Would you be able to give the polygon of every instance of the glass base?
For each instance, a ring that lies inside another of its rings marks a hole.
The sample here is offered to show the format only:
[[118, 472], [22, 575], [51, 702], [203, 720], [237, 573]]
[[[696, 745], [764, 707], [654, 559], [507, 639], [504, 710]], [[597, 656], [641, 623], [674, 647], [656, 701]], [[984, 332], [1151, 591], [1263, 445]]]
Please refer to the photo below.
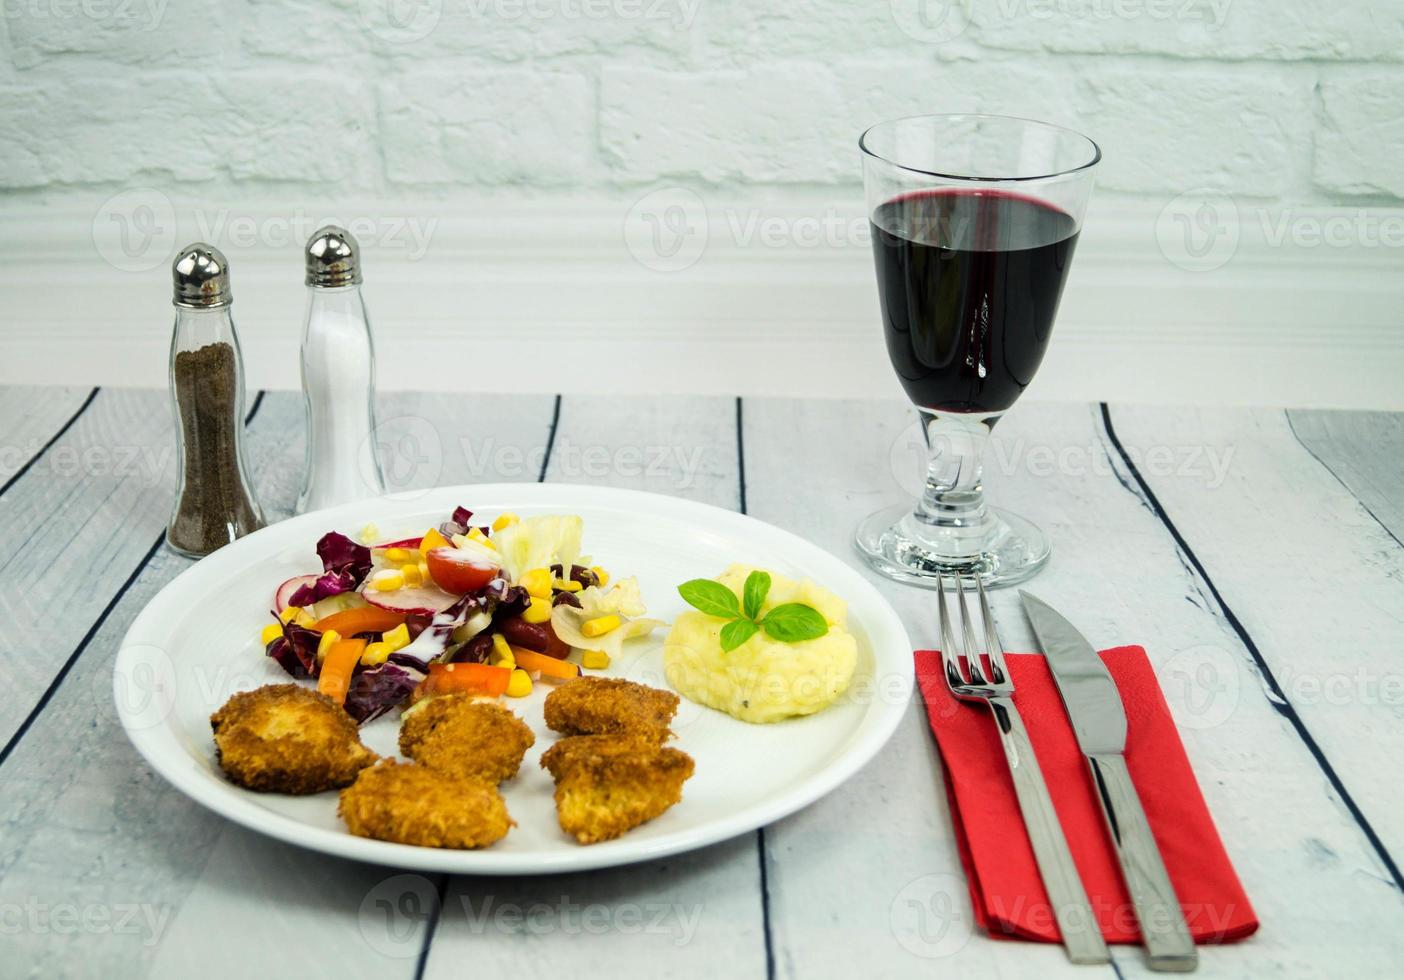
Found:
[[1038, 572], [1049, 559], [1051, 547], [1048, 537], [1032, 522], [1000, 508], [989, 508], [990, 522], [980, 530], [980, 540], [971, 541], [969, 535], [928, 525], [919, 526], [910, 504], [899, 504], [880, 510], [859, 523], [855, 544], [873, 568], [893, 580], [935, 590], [939, 573], [980, 574], [984, 586], [994, 588], [1012, 585], [1026, 580]]

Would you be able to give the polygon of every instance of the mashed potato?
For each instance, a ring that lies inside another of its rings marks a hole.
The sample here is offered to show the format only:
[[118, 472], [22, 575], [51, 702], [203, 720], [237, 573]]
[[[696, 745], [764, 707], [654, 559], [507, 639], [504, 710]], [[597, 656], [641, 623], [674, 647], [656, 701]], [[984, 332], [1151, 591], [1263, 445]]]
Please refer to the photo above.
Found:
[[[689, 700], [724, 711], [741, 720], [764, 723], [817, 712], [837, 699], [849, 686], [856, 664], [856, 639], [846, 631], [846, 602], [809, 580], [796, 582], [771, 572], [772, 583], [761, 613], [788, 602], [805, 603], [821, 613], [830, 627], [827, 635], [791, 644], [774, 640], [761, 631], [734, 650], [723, 653], [719, 636], [726, 620], [697, 611], [686, 611], [678, 617], [664, 644], [665, 674], [670, 685]], [[717, 579], [740, 598], [746, 577], [754, 568], [734, 564]]]

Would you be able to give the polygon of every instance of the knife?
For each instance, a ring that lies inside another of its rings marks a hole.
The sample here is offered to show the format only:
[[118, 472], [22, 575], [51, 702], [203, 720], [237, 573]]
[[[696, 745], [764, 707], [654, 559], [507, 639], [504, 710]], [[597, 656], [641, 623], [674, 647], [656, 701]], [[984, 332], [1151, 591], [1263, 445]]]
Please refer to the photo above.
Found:
[[1032, 595], [1021, 591], [1022, 604], [1044, 652], [1082, 751], [1089, 764], [1102, 809], [1140, 925], [1150, 970], [1165, 972], [1190, 972], [1197, 968], [1197, 952], [1123, 756], [1128, 725], [1121, 697], [1105, 665], [1085, 637], [1060, 614]]

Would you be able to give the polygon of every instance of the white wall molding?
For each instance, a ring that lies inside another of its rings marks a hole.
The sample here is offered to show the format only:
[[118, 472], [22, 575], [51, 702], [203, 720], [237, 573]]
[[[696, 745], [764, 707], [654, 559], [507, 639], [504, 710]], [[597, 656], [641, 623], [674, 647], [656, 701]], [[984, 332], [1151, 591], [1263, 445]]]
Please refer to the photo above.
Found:
[[[414, 205], [362, 201], [293, 211], [264, 205], [235, 213], [191, 209], [152, 191], [134, 191], [83, 207], [4, 206], [0, 218], [0, 382], [164, 385], [170, 322], [168, 259], [180, 244], [208, 237], [229, 255], [250, 384], [295, 388], [302, 304], [299, 240], [322, 218], [364, 218], [366, 294], [376, 332], [382, 387], [480, 391], [705, 392], [863, 397], [900, 393], [882, 350], [871, 262], [855, 191], [838, 205], [810, 197], [769, 205], [676, 189], [613, 201], [461, 202]], [[1212, 197], [1172, 202], [1166, 209], [1102, 200], [1088, 219], [1048, 359], [1031, 392], [1031, 398], [1404, 409], [1404, 210], [1348, 208], [1268, 209]]]

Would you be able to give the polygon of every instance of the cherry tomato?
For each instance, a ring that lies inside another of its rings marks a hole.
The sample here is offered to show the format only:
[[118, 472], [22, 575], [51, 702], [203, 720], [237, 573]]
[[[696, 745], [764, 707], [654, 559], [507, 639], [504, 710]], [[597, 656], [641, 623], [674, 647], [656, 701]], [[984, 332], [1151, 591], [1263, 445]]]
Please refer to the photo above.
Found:
[[459, 595], [477, 591], [498, 575], [499, 568], [453, 547], [440, 547], [429, 550], [426, 559], [430, 576], [438, 586], [448, 592]]

